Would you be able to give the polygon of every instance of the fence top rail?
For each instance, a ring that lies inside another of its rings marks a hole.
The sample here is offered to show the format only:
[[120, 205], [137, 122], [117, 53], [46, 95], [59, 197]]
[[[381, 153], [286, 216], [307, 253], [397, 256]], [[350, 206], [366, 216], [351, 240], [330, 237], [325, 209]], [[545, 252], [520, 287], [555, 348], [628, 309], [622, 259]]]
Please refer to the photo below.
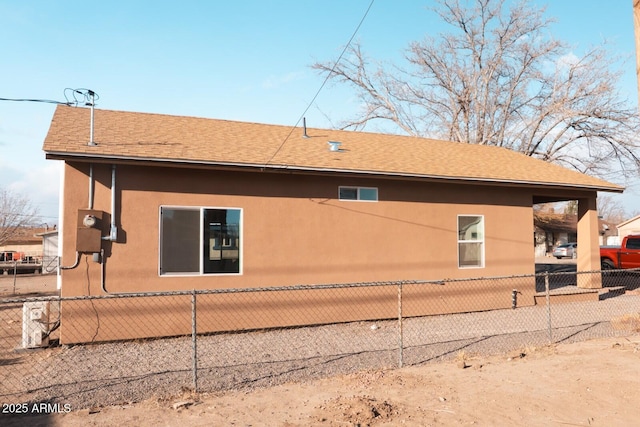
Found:
[[269, 287], [236, 288], [214, 289], [198, 289], [175, 291], [116, 293], [102, 295], [72, 296], [67, 297], [57, 296], [51, 296], [20, 298], [13, 298], [0, 300], [0, 304], [11, 303], [19, 303], [35, 301], [63, 301], [97, 299], [130, 298], [169, 296], [185, 296], [211, 294], [220, 294], [239, 293], [287, 291], [334, 289], [364, 287], [393, 286], [415, 284], [432, 284], [443, 285], [444, 281], [412, 280], [400, 280], [398, 281], [362, 282], [351, 283], [321, 284], [300, 285]]
[[[238, 288], [212, 289], [198, 289], [175, 291], [116, 293], [102, 295], [72, 296], [67, 297], [55, 296], [12, 298], [0, 300], [0, 304], [5, 304], [44, 301], [67, 301], [124, 298], [158, 297], [173, 296], [184, 296], [214, 294], [247, 293], [258, 292], [272, 292], [337, 289], [367, 287], [395, 286], [421, 284], [428, 285], [442, 285], [459, 282], [497, 280], [561, 276], [567, 275], [602, 273], [599, 269], [594, 271], [584, 271], [546, 272], [534, 274], [502, 276], [495, 276], [432, 280], [408, 280], [388, 281], [366, 282], [298, 285], [285, 286]], [[610, 273], [621, 272], [640, 272], [639, 268], [620, 270], [605, 270]]]

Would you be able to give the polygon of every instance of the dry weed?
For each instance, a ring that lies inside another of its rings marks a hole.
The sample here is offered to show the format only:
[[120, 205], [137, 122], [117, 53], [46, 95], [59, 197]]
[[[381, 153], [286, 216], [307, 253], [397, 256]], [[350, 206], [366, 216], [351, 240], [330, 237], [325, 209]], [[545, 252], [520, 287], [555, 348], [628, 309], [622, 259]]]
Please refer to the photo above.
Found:
[[635, 313], [631, 314], [626, 314], [622, 316], [615, 318], [611, 320], [611, 324], [615, 329], [624, 330], [629, 330], [635, 332], [640, 332], [640, 313]]

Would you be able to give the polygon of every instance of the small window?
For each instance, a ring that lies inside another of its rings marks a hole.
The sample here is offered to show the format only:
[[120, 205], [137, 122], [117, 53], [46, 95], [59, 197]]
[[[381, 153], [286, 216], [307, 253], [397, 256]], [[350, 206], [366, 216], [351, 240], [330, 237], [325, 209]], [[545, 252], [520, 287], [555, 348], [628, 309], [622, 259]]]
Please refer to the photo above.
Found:
[[339, 190], [339, 199], [342, 200], [358, 200], [358, 193], [357, 188], [347, 187], [340, 187]]
[[241, 248], [241, 209], [213, 208], [201, 208], [161, 207], [160, 236], [160, 274], [240, 274]]
[[459, 268], [480, 268], [484, 267], [484, 216], [458, 215], [458, 264]]
[[366, 201], [378, 201], [378, 189], [370, 187], [345, 187], [341, 186], [339, 189], [339, 200]]

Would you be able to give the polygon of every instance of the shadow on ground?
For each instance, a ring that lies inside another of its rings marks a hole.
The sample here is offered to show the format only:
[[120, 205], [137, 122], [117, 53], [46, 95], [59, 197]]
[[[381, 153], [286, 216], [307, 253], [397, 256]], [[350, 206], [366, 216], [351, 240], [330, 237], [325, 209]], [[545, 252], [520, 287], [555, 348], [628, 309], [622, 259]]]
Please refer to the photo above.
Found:
[[[549, 272], [549, 288], [551, 291], [569, 286], [576, 286], [577, 282], [577, 268], [575, 263], [536, 263], [535, 268], [536, 276], [536, 292], [545, 292], [546, 287], [544, 273]], [[640, 271], [610, 270], [602, 273], [602, 285], [606, 288], [623, 286], [626, 291], [636, 290], [640, 288]], [[601, 274], [597, 272], [595, 273], [584, 273], [587, 274]]]

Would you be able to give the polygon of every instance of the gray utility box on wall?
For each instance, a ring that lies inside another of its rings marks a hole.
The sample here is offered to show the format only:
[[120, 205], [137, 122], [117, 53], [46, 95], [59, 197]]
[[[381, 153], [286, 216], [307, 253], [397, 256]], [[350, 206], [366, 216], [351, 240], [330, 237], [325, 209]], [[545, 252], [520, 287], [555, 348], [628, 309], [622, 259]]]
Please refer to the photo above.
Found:
[[76, 251], [82, 253], [97, 253], [101, 251], [102, 237], [102, 224], [104, 213], [103, 211], [84, 209], [78, 211]]

